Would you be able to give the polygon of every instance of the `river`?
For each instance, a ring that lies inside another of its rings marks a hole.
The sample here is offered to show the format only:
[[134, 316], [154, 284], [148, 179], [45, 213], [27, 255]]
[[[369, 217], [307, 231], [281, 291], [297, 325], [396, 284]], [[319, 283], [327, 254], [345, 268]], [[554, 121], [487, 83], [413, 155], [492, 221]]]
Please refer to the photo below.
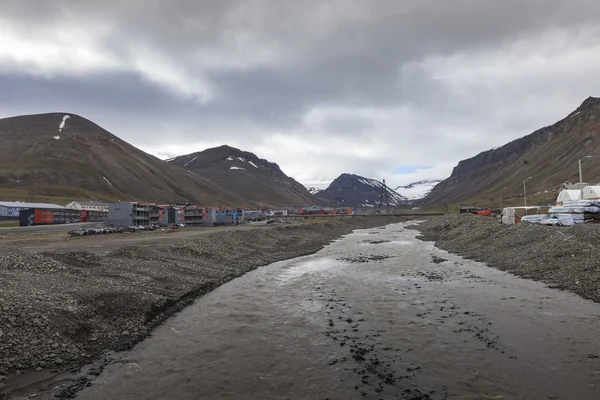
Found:
[[415, 238], [418, 232], [406, 228], [404, 223], [357, 231], [338, 240], [314, 255], [280, 262], [257, 269], [214, 290], [160, 326], [149, 338], [121, 356], [76, 397], [81, 400], [128, 399], [457, 399], [600, 399], [600, 305], [533, 281], [525, 280], [443, 251]]

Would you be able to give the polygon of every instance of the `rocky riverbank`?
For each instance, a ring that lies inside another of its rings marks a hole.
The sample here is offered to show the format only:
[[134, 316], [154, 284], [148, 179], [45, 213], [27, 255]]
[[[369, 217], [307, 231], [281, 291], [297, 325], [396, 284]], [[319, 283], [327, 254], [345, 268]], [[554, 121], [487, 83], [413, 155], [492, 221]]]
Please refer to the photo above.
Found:
[[355, 229], [375, 227], [394, 222], [401, 222], [400, 218], [366, 217], [323, 222], [274, 226], [241, 231], [219, 232], [199, 238], [165, 242], [151, 248], [135, 246], [124, 247], [104, 256], [83, 252], [51, 253], [32, 253], [14, 249], [4, 250], [0, 257], [0, 391], [7, 387], [5, 378], [22, 372], [36, 370], [65, 370], [92, 360], [105, 351], [127, 349], [147, 336], [156, 325], [203, 294], [226, 282], [251, 270], [278, 261], [314, 253], [334, 239]]
[[455, 214], [431, 218], [415, 227], [421, 232], [420, 239], [435, 242], [438, 247], [469, 259], [483, 262], [492, 267], [512, 273], [521, 277], [545, 282], [552, 287], [571, 291], [585, 298], [600, 303], [600, 231], [600, 226], [595, 224], [586, 224], [569, 227], [555, 227], [524, 223], [513, 225], [502, 225], [492, 218], [465, 214], [459, 215]]

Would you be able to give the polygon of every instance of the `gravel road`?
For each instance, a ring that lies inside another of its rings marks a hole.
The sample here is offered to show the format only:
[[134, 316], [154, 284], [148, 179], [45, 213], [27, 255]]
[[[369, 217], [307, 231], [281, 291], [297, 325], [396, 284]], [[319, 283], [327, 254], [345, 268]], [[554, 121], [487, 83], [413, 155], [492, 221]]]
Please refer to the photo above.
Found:
[[545, 282], [556, 288], [571, 291], [587, 299], [600, 303], [600, 224], [584, 224], [571, 227], [555, 227], [524, 223], [513, 225], [502, 225], [492, 218], [467, 214], [433, 217], [413, 228], [421, 231], [421, 239], [435, 242], [436, 246], [448, 251], [486, 264], [504, 271], [508, 271], [521, 277]]
[[[56, 252], [35, 252], [31, 249], [3, 248], [0, 254], [0, 395], [26, 389], [28, 385], [39, 379], [51, 379], [52, 375], [94, 359], [107, 350], [121, 350], [129, 348], [144, 338], [167, 317], [191, 303], [195, 298], [248, 271], [277, 261], [314, 253], [334, 239], [355, 229], [377, 226], [402, 220], [398, 218], [373, 217], [286, 225], [224, 231], [215, 230], [210, 234], [180, 238], [173, 236], [157, 239], [149, 236], [152, 246], [128, 245], [126, 241], [106, 254], [106, 249], [97, 254], [88, 251]], [[118, 244], [117, 235], [112, 235], [111, 242]]]

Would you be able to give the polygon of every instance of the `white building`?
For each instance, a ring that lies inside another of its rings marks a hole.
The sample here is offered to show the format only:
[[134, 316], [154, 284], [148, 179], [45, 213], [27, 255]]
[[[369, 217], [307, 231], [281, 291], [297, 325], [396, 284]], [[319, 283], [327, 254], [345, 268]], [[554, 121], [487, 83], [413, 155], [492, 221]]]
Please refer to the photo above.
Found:
[[265, 214], [269, 216], [287, 216], [288, 214], [288, 210], [286, 209], [278, 209], [276, 210], [271, 210], [265, 211]]
[[576, 200], [581, 200], [582, 196], [582, 190], [577, 190], [565, 189], [560, 191], [559, 193], [556, 201], [556, 205], [561, 206], [562, 206], [563, 202], [567, 201]]
[[94, 211], [107, 212], [109, 211], [109, 207], [108, 203], [89, 201], [73, 201], [64, 207], [68, 209], [81, 210]]
[[582, 189], [582, 198], [585, 200], [600, 200], [600, 186], [587, 186]]
[[62, 209], [66, 207], [54, 204], [42, 203], [13, 202], [0, 202], [0, 219], [19, 219], [19, 212], [22, 210], [34, 208], [57, 209]]

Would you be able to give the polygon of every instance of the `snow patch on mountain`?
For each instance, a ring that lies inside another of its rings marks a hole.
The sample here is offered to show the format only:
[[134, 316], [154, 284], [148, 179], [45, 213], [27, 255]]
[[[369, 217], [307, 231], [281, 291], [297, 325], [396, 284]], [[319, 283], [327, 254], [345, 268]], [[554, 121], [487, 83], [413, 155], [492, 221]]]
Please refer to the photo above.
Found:
[[405, 186], [398, 186], [395, 190], [397, 193], [409, 200], [417, 200], [425, 198], [437, 184], [443, 180], [425, 180], [423, 181], [415, 182]]

